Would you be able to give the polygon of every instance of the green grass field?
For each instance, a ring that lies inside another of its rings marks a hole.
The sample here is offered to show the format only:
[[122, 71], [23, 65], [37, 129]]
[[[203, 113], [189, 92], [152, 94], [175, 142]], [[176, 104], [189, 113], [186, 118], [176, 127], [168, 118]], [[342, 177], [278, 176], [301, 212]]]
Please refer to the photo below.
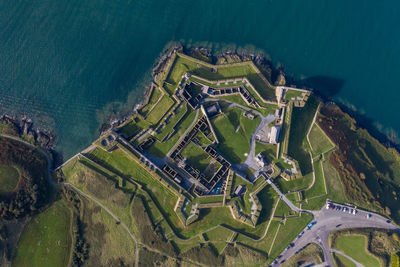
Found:
[[312, 219], [312, 215], [302, 213], [301, 217], [295, 218], [290, 218], [286, 220], [285, 224], [281, 226], [278, 233], [276, 237], [277, 242], [275, 242], [271, 250], [270, 257], [271, 260], [277, 257], [292, 240], [303, 230]]
[[325, 182], [323, 169], [322, 160], [314, 160], [314, 161], [315, 181], [313, 186], [308, 190], [305, 191], [304, 194], [306, 198], [310, 198], [319, 196], [328, 194], [325, 190]]
[[301, 178], [292, 180], [290, 181], [285, 181], [284, 179], [280, 178], [276, 183], [279, 187], [284, 193], [291, 191], [294, 191], [306, 189], [307, 187], [311, 185], [313, 177], [312, 178], [312, 173], [308, 173]]
[[243, 163], [247, 156], [244, 154], [250, 152], [250, 142], [252, 133], [254, 132], [260, 122], [260, 118], [257, 117], [251, 120], [243, 116], [243, 110], [236, 108], [229, 108], [224, 110], [224, 113], [213, 119], [212, 122], [218, 138], [220, 142], [218, 148], [224, 156], [231, 160], [232, 163]]
[[123, 127], [118, 128], [118, 132], [122, 134], [124, 137], [125, 138], [129, 140], [137, 134], [144, 129], [149, 127], [150, 125], [147, 121], [143, 120], [138, 117], [136, 117], [134, 118], [122, 126]]
[[166, 113], [172, 106], [174, 103], [174, 102], [169, 95], [165, 94], [164, 95], [161, 99], [148, 114], [146, 117], [146, 120], [150, 123], [154, 125], [158, 123], [159, 121]]
[[335, 266], [340, 267], [356, 267], [356, 264], [352, 262], [352, 261], [345, 257], [339, 254], [331, 253], [332, 257], [334, 261]]
[[289, 101], [292, 100], [297, 100], [298, 97], [302, 98], [302, 95], [304, 92], [296, 90], [290, 90], [290, 89], [286, 91], [285, 95], [285, 99]]
[[102, 209], [94, 202], [81, 196], [82, 204], [82, 214], [81, 219], [85, 226], [85, 231], [84, 235], [86, 240], [90, 245], [89, 252], [89, 257], [84, 264], [87, 266], [113, 266], [118, 265], [122, 262], [126, 265], [130, 266], [134, 265], [135, 257], [135, 246], [134, 242], [127, 233], [125, 229], [115, 223], [115, 219]]
[[19, 180], [19, 173], [18, 171], [15, 167], [6, 165], [0, 165], [0, 194], [5, 194], [13, 191], [17, 185]]
[[255, 151], [255, 155], [258, 155], [260, 152], [271, 162], [275, 160], [276, 160], [276, 155], [277, 145], [269, 144], [265, 144], [257, 142], [256, 141]]
[[[252, 67], [251, 62], [240, 64], [242, 65], [228, 66], [218, 66], [217, 72], [212, 72], [210, 68], [211, 66], [198, 61], [194, 60], [189, 57], [184, 57], [178, 55], [174, 62], [171, 70], [167, 77], [166, 82], [171, 85], [168, 87], [176, 86], [181, 79], [182, 75], [188, 72], [194, 75], [210, 80], [219, 80], [224, 79], [246, 77], [264, 99], [275, 99], [275, 88], [264, 79], [262, 78], [261, 74], [256, 72], [256, 70]], [[197, 64], [201, 64], [204, 68], [199, 68]]]
[[280, 139], [281, 144], [280, 145], [279, 157], [280, 157], [284, 154], [288, 154], [288, 149], [290, 134], [290, 130], [292, 118], [293, 108], [293, 102], [290, 102], [286, 107], [284, 115], [282, 127], [279, 139]]
[[311, 145], [313, 157], [327, 152], [335, 147], [317, 124], [314, 124], [311, 129], [310, 133], [309, 134], [309, 138]]
[[188, 163], [192, 166], [200, 170], [200, 172], [204, 172], [204, 171], [210, 163], [212, 159], [204, 150], [192, 142], [190, 142], [183, 150], [181, 153], [182, 156], [186, 158]]
[[310, 97], [305, 107], [301, 108], [293, 108], [292, 118], [290, 128], [290, 134], [288, 148], [288, 154], [292, 157], [298, 161], [301, 170], [304, 175], [311, 172], [312, 170], [310, 155], [306, 150], [304, 143], [306, 143], [306, 135], [310, 126], [316, 111], [319, 103], [314, 97]]
[[358, 262], [362, 264], [367, 267], [372, 267], [381, 266], [380, 262], [377, 258], [367, 251], [367, 238], [362, 235], [342, 235], [336, 239], [334, 247], [336, 249], [343, 252]]
[[112, 168], [126, 176], [130, 177], [138, 183], [143, 185], [146, 190], [151, 194], [158, 206], [162, 208], [167, 218], [171, 215], [171, 219], [179, 226], [179, 220], [173, 210], [175, 204], [177, 200], [177, 196], [171, 191], [173, 189], [168, 189], [161, 184], [158, 176], [154, 176], [141, 165], [128, 156], [122, 149], [117, 149], [110, 153], [105, 152], [100, 149], [97, 149], [91, 153], [103, 165], [109, 168]]
[[343, 185], [337, 172], [331, 165], [328, 160], [329, 154], [326, 156], [326, 160], [323, 160], [323, 164], [322, 162], [325, 178], [326, 184], [328, 192], [328, 198], [335, 202], [341, 203], [345, 203], [349, 201], [348, 200], [345, 195]]
[[162, 96], [163, 92], [159, 89], [160, 88], [154, 87], [151, 93], [147, 104], [141, 108], [139, 112], [144, 116], [148, 115], [147, 114], [153, 107]]
[[234, 232], [231, 230], [227, 228], [220, 226], [217, 227], [207, 232], [203, 235], [205, 235], [205, 239], [211, 241], [226, 241], [231, 237]]
[[185, 132], [190, 125], [191, 125], [195, 118], [196, 114], [195, 112], [188, 112], [190, 113], [186, 113], [180, 122], [177, 126], [177, 131], [167, 140], [169, 141], [161, 142], [156, 142], [149, 148], [147, 152], [157, 157], [162, 158], [167, 154], [170, 149], [174, 146], [179, 139]]
[[69, 262], [71, 245], [71, 212], [63, 201], [56, 201], [53, 205], [43, 212], [33, 218], [26, 226], [21, 236], [17, 246], [18, 248], [16, 257], [11, 266], [63, 266], [67, 266]]
[[173, 129], [185, 115], [188, 111], [187, 105], [186, 104], [182, 104], [179, 108], [176, 114], [175, 114], [169, 119], [169, 123], [165, 125], [165, 127], [161, 129], [160, 133], [159, 133], [155, 136], [158, 140], [162, 141]]

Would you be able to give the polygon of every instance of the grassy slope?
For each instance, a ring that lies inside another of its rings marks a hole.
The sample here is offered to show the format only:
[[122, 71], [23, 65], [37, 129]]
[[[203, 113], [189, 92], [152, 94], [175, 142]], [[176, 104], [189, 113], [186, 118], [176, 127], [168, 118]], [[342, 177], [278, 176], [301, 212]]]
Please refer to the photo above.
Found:
[[336, 239], [334, 248], [345, 253], [347, 255], [367, 267], [373, 267], [380, 266], [380, 263], [378, 259], [367, 251], [367, 237], [360, 235], [342, 235]]
[[18, 249], [16, 257], [13, 262], [13, 266], [67, 266], [69, 261], [71, 245], [71, 235], [70, 231], [71, 219], [71, 212], [63, 201], [58, 201], [42, 213], [33, 218], [26, 227], [23, 232], [18, 243]]
[[324, 153], [334, 148], [335, 147], [323, 132], [317, 124], [314, 124], [311, 129], [309, 136], [309, 139], [311, 144], [313, 157]]
[[305, 138], [314, 116], [318, 105], [318, 101], [314, 97], [310, 97], [306, 105], [302, 108], [298, 108], [294, 107], [293, 110], [290, 131], [288, 151], [288, 154], [299, 162], [300, 167], [303, 174], [304, 175], [311, 172], [312, 170], [310, 157], [308, 152], [306, 152], [303, 143], [306, 142]]
[[121, 261], [130, 266], [134, 264], [134, 260], [135, 246], [133, 241], [122, 227], [116, 224], [114, 219], [109, 214], [99, 207], [93, 202], [82, 197], [83, 203], [82, 221], [85, 225], [84, 236], [87, 241], [90, 245], [89, 253], [89, 257], [87, 261], [87, 266], [115, 266]]
[[295, 218], [288, 218], [285, 223], [285, 224], [281, 226], [278, 233], [276, 237], [277, 242], [275, 242], [270, 254], [270, 259], [272, 260], [278, 256], [284, 249], [307, 225], [312, 219], [312, 215], [303, 213], [301, 217]]
[[308, 263], [311, 259], [311, 261], [316, 264], [321, 264], [323, 260], [324, 256], [323, 257], [323, 252], [320, 246], [319, 246], [314, 243], [310, 243], [312, 244], [307, 245], [301, 252], [296, 255], [293, 256], [286, 261], [282, 266], [285, 267], [295, 267], [299, 266], [302, 262], [307, 261]]
[[[331, 105], [324, 105], [321, 109], [321, 114], [318, 118], [318, 124], [336, 144], [338, 149], [330, 155], [330, 163], [335, 167], [339, 174], [344, 185], [346, 196], [351, 202], [363, 207], [370, 209], [374, 209], [380, 212], [384, 212], [398, 222], [400, 221], [400, 203], [398, 200], [400, 196], [400, 156], [398, 152], [393, 149], [388, 149], [371, 136], [369, 135], [367, 131], [358, 127], [352, 118], [340, 110], [337, 106]], [[339, 164], [344, 161], [347, 164]]]
[[0, 165], [0, 194], [7, 193], [13, 191], [17, 185], [19, 180], [19, 173], [17, 169], [12, 166], [4, 165]]
[[356, 267], [355, 263], [354, 263], [350, 260], [342, 255], [333, 253], [334, 254], [331, 254], [335, 264], [335, 266], [340, 267]]

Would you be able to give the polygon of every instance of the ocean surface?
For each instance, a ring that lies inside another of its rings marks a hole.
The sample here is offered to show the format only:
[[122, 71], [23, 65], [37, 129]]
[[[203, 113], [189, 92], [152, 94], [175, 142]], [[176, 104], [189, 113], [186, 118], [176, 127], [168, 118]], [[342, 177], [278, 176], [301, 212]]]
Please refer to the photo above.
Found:
[[246, 49], [267, 54], [275, 64], [283, 66], [287, 74], [303, 80], [323, 93], [362, 115], [365, 121], [393, 138], [400, 132], [399, 100], [400, 86], [397, 80], [400, 76], [400, 1], [386, 0], [343, 1], [309, 0], [305, 1], [293, 0], [227, 1], [149, 0], [0, 0], [0, 113], [26, 114], [33, 118], [36, 125], [53, 129], [58, 136], [57, 150], [63, 154], [65, 159], [87, 146], [98, 136], [101, 123], [116, 114], [126, 114], [141, 100], [146, 86], [151, 80], [151, 68], [165, 46], [172, 41], [179, 41], [187, 45], [202, 45], [215, 50], [228, 49]]

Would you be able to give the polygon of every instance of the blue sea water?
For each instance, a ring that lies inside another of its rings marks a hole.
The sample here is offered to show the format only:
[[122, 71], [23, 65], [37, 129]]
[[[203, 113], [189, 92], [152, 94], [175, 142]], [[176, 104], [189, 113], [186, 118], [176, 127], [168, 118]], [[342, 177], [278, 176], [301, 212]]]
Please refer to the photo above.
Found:
[[288, 74], [308, 81], [338, 101], [370, 119], [373, 124], [383, 132], [393, 136], [400, 131], [400, 118], [398, 109], [400, 69], [398, 63], [400, 56], [400, 2], [393, 0], [372, 1], [278, 0], [241, 1], [237, 0], [198, 1], [180, 0], [0, 0], [0, 113], [25, 113], [34, 118], [36, 125], [53, 128], [59, 138], [57, 149], [67, 158], [87, 146], [98, 134], [99, 125], [112, 114], [124, 114], [141, 100], [145, 87], [151, 80], [151, 68], [165, 46], [172, 41], [180, 41], [187, 45], [201, 45], [218, 50], [226, 48], [245, 48], [252, 51], [261, 51], [269, 55], [275, 64], [283, 66]]

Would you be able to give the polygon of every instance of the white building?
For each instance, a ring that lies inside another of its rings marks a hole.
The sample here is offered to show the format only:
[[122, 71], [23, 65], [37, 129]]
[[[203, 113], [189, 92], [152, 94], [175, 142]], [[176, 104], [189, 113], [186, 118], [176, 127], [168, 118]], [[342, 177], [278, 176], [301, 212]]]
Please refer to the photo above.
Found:
[[273, 144], [277, 144], [279, 140], [280, 127], [278, 126], [273, 126], [271, 129], [269, 136], [269, 143]]

